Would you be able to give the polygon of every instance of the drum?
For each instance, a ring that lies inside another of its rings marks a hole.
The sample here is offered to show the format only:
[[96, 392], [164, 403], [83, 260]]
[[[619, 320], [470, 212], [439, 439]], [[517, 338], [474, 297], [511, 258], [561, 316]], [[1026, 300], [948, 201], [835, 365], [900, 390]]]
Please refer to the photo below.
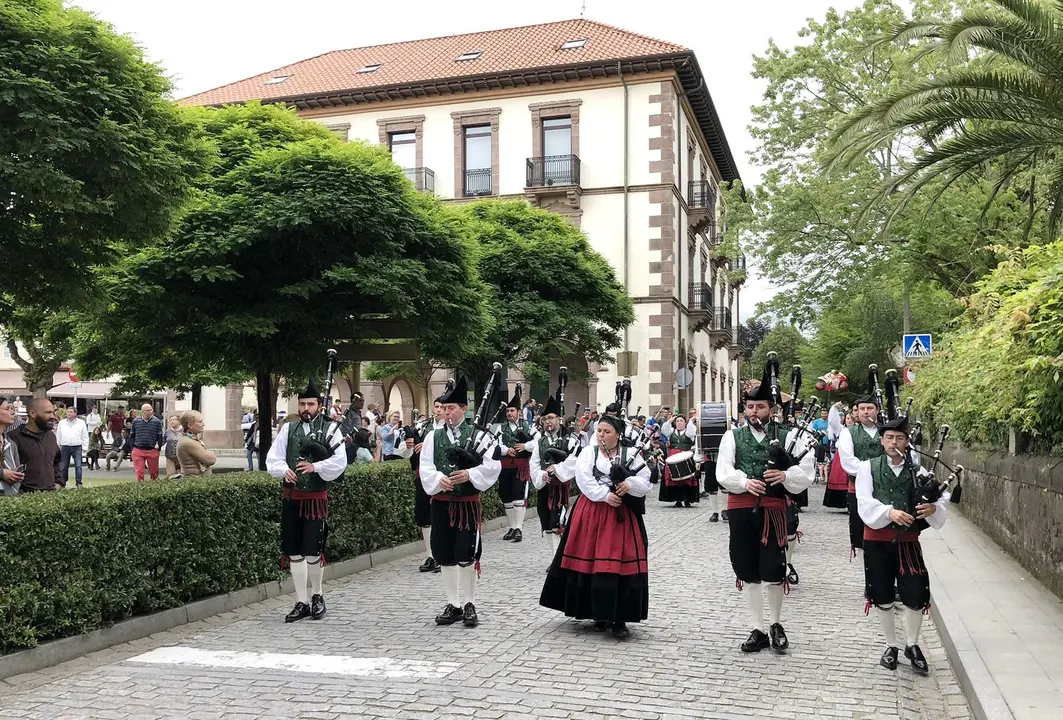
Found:
[[700, 406], [698, 427], [700, 444], [701, 449], [707, 459], [715, 459], [719, 448], [720, 440], [730, 427], [726, 403], [701, 402]]
[[696, 475], [696, 466], [693, 454], [690, 450], [671, 454], [666, 460], [672, 481], [676, 482], [689, 479]]

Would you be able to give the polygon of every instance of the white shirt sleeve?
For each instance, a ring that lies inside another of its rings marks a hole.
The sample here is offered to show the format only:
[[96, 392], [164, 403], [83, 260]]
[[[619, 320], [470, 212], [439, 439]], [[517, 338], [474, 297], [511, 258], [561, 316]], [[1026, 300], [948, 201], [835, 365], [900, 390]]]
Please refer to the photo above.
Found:
[[935, 503], [936, 509], [935, 514], [927, 518], [927, 522], [932, 528], [940, 530], [943, 526], [947, 518], [948, 508], [951, 496], [951, 492], [945, 491], [939, 500]]
[[529, 459], [529, 467], [533, 485], [537, 490], [542, 489], [547, 483], [546, 478], [547, 472], [541, 469], [541, 462], [539, 445], [538, 441], [529, 443], [531, 455]]
[[842, 467], [848, 475], [855, 475], [858, 469], [860, 462], [855, 456], [854, 444], [851, 433], [855, 431], [856, 426], [843, 428], [837, 440], [837, 449]]
[[588, 452], [593, 452], [590, 450], [584, 450], [578, 455], [574, 451], [567, 457], [565, 461], [560, 464], [555, 465], [555, 475], [563, 482], [570, 482], [575, 478], [579, 457]]
[[838, 439], [844, 427], [842, 422], [841, 415], [836, 406], [832, 406], [829, 411], [828, 418], [828, 432], [830, 439], [834, 440]]
[[488, 489], [497, 482], [501, 467], [500, 460], [495, 460], [493, 450], [495, 442], [491, 435], [480, 438], [479, 449], [486, 449], [480, 465], [468, 470], [470, 481], [481, 492]]
[[743, 471], [735, 467], [735, 444], [733, 431], [728, 430], [721, 438], [717, 459], [716, 470], [716, 480], [728, 492], [735, 494], [746, 492], [747, 477]]
[[583, 495], [593, 502], [604, 502], [609, 493], [609, 487], [601, 484], [594, 478], [593, 471], [596, 454], [591, 448], [582, 452], [577, 459], [576, 465], [575, 478], [578, 487]]
[[432, 430], [426, 437], [422, 449], [419, 462], [419, 473], [422, 486], [428, 495], [434, 495], [440, 493], [440, 482], [444, 474], [436, 469], [434, 458], [435, 433], [445, 430]]
[[878, 501], [873, 495], [873, 480], [869, 461], [862, 461], [857, 464], [856, 481], [856, 493], [858, 512], [860, 517], [867, 526], [873, 529], [881, 529], [886, 527], [890, 524], [889, 513], [893, 508]]
[[643, 462], [642, 466], [635, 475], [628, 478], [629, 488], [629, 494], [636, 497], [645, 497], [653, 487], [650, 481], [651, 472], [649, 466]]
[[[783, 484], [786, 490], [795, 494], [801, 492], [809, 487], [815, 475], [815, 454], [807, 451], [799, 464], [790, 468], [785, 471], [786, 478]], [[787, 435], [786, 448], [796, 438], [795, 449], [801, 446], [802, 434], [795, 428]]]
[[329, 436], [329, 444], [335, 447], [331, 456], [325, 460], [313, 463], [314, 470], [325, 482], [331, 482], [342, 476], [347, 466], [347, 459], [345, 447], [340, 429], [337, 425]]
[[266, 470], [272, 476], [278, 478], [283, 478], [289, 469], [286, 458], [287, 442], [289, 428], [285, 425], [281, 425], [278, 429], [277, 434], [267, 454], [266, 461]]

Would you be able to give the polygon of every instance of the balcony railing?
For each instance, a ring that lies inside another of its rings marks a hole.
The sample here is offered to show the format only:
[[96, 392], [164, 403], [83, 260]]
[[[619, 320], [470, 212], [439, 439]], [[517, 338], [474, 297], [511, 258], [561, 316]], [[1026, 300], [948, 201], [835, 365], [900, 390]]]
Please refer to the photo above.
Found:
[[403, 170], [404, 173], [417, 190], [434, 194], [435, 192], [435, 179], [434, 172], [425, 166], [420, 168], [407, 168]]
[[712, 322], [709, 329], [713, 333], [726, 333], [726, 339], [730, 339], [732, 335], [732, 317], [730, 308], [716, 308], [713, 313]]
[[580, 174], [581, 166], [579, 157], [575, 155], [558, 155], [538, 158], [528, 158], [526, 168], [526, 187], [548, 187], [553, 186], [580, 185]]
[[736, 259], [734, 264], [734, 268], [738, 270], [746, 270], [746, 257], [743, 255], [739, 255]]
[[465, 171], [464, 183], [463, 196], [484, 196], [492, 194], [492, 168], [484, 168], [482, 169], [470, 169]]
[[711, 313], [713, 306], [713, 295], [711, 286], [707, 283], [703, 282], [697, 282], [691, 284], [689, 288], [689, 308], [692, 313], [702, 312], [703, 313]]
[[688, 182], [688, 205], [692, 208], [710, 210], [714, 210], [716, 206], [716, 192], [709, 181], [692, 181]]

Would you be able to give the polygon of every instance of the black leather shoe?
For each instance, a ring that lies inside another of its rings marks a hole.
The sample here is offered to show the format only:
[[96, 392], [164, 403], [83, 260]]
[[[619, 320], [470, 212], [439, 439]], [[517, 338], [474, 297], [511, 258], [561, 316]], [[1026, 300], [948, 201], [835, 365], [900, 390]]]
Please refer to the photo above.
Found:
[[512, 539], [516, 529], [510, 528], [505, 534], [502, 539], [506, 541], [510, 540]]
[[464, 615], [462, 609], [458, 608], [451, 604], [447, 604], [439, 615], [436, 616], [435, 621], [438, 625], [450, 625], [463, 619]]
[[322, 594], [314, 594], [311, 599], [311, 616], [313, 620], [319, 620], [326, 614], [327, 610]]
[[788, 572], [786, 577], [789, 585], [794, 586], [799, 585], [799, 575], [791, 563], [787, 565]]
[[904, 653], [906, 658], [910, 660], [913, 670], [921, 674], [928, 674], [929, 670], [928, 664], [918, 645], [907, 646]]
[[474, 627], [478, 625], [478, 616], [474, 605], [470, 602], [464, 606], [463, 617], [463, 624], [467, 627]]
[[898, 662], [898, 648], [894, 647], [887, 647], [880, 658], [880, 664], [888, 670], [896, 670]]
[[604, 632], [609, 627], [609, 623], [605, 621], [595, 621], [593, 625], [594, 630], [598, 632]]
[[768, 636], [758, 629], [754, 629], [747, 640], [741, 646], [741, 650], [748, 653], [757, 652], [770, 646], [770, 642]]
[[689, 501], [684, 501], [684, 507], [687, 508], [691, 508], [692, 506], [691, 502]]
[[788, 649], [789, 645], [788, 639], [782, 625], [778, 623], [773, 623], [770, 628], [771, 642], [772, 649], [779, 653], [783, 653]]
[[676, 501], [673, 507], [678, 508], [682, 508], [683, 506], [681, 501]]
[[439, 568], [438, 564], [432, 557], [428, 557], [419, 567], [419, 572], [425, 573], [426, 572], [437, 572]]
[[515, 529], [512, 538], [511, 538], [514, 543], [518, 543], [522, 541], [522, 529]]
[[728, 511], [724, 509], [721, 513], [721, 518], [724, 522], [728, 522], [729, 521], [728, 516]]
[[297, 602], [291, 612], [286, 615], [285, 620], [286, 623], [292, 623], [307, 617], [311, 616], [311, 610], [310, 606], [302, 602]]
[[618, 639], [624, 639], [630, 636], [630, 630], [624, 622], [612, 623], [612, 635]]
[[712, 513], [709, 519], [710, 522], [718, 522], [720, 518], [719, 517], [719, 513], [717, 512], [713, 512], [715, 513]]

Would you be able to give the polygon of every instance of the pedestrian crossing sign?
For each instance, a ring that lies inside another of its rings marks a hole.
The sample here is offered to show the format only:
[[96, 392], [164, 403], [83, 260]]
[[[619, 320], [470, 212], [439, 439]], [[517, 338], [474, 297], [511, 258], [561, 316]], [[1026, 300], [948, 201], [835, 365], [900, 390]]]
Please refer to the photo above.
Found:
[[924, 358], [932, 355], [932, 338], [931, 334], [905, 334], [903, 337], [903, 353], [905, 358]]

